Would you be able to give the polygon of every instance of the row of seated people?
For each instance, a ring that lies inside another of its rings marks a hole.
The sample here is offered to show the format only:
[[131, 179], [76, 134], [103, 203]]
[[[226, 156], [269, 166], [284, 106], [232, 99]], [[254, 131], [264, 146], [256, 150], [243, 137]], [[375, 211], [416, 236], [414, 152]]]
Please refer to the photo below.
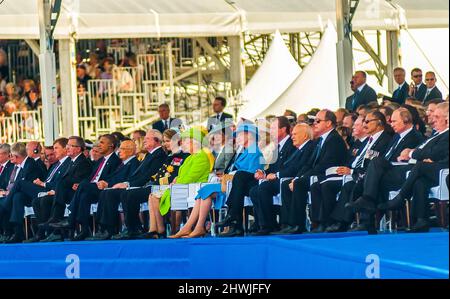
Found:
[[[427, 209], [429, 188], [439, 184], [439, 169], [448, 168], [448, 103], [438, 104], [429, 121], [435, 130], [427, 139], [413, 127], [411, 114], [405, 107], [395, 110], [388, 125], [383, 114], [375, 110], [357, 119], [353, 128], [354, 141], [350, 150], [336, 130], [336, 115], [330, 110], [320, 110], [313, 125], [299, 124], [292, 129], [286, 117], [277, 117], [269, 129], [278, 142], [276, 161], [265, 168], [266, 163], [258, 146], [259, 132], [255, 125], [248, 123], [241, 124], [233, 134], [236, 140], [236, 148], [227, 136], [225, 126], [209, 133], [219, 135], [222, 147], [218, 153], [212, 153], [205, 145], [206, 133], [194, 127], [178, 135], [165, 136], [165, 148], [173, 151], [168, 157], [162, 146], [163, 136], [158, 130], [149, 130], [145, 138], [145, 146], [148, 153], [140, 164], [136, 159], [134, 142], [124, 141], [120, 144], [119, 155], [115, 155], [114, 136], [104, 134], [98, 142], [102, 158], [93, 164], [82, 154], [85, 146], [82, 137], [55, 140], [54, 147], [58, 160], [45, 175], [34, 159], [28, 158], [25, 144], [17, 143], [11, 147], [11, 162], [16, 165], [9, 174], [1, 169], [3, 195], [0, 199], [0, 216], [3, 232], [3, 241], [7, 243], [23, 242], [24, 237], [23, 228], [24, 206], [32, 205], [40, 226], [34, 237], [26, 242], [63, 240], [63, 230], [71, 231], [71, 240], [94, 240], [148, 238], [153, 239], [166, 237], [163, 217], [170, 209], [170, 188], [163, 191], [153, 187], [162, 184], [186, 184], [207, 182], [213, 168], [217, 183], [207, 185], [199, 190], [193, 210], [182, 229], [173, 234], [171, 238], [202, 236], [206, 234], [205, 223], [213, 201], [226, 201], [228, 208], [227, 217], [216, 226], [230, 228], [220, 236], [226, 237], [243, 235], [243, 211], [245, 197], [250, 197], [253, 204], [257, 230], [254, 235], [302, 233], [306, 231], [306, 206], [311, 193], [311, 219], [315, 232], [328, 231], [346, 231], [356, 212], [362, 212], [362, 224], [354, 230], [374, 231], [374, 212], [401, 208], [406, 199], [413, 197], [412, 215], [416, 222], [410, 231], [428, 231]], [[140, 204], [149, 201], [150, 227], [148, 233], [143, 233], [139, 213]], [[92, 237], [89, 227], [90, 208], [92, 203], [98, 203], [96, 218], [101, 231]], [[127, 230], [118, 234], [119, 204], [122, 204]], [[276, 209], [273, 204], [273, 196], [281, 192], [280, 223], [276, 219]], [[393, 200], [388, 202], [387, 193], [400, 189], [400, 194]], [[225, 180], [231, 180], [232, 187], [227, 197], [223, 186]], [[71, 211], [67, 220], [63, 219], [66, 203]], [[351, 175], [352, 180], [343, 184], [343, 175]], [[81, 231], [75, 235], [76, 226], [81, 224]], [[311, 185], [311, 177], [317, 178]]]

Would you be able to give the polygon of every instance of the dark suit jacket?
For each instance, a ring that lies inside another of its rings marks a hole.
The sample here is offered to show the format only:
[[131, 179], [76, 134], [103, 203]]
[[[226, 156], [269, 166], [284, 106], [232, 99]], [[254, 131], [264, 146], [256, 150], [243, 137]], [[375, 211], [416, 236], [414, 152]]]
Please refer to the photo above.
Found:
[[351, 167], [351, 165], [361, 152], [364, 148], [368, 142], [369, 138], [368, 136], [362, 143], [360, 140], [357, 140], [353, 141], [351, 146], [348, 151], [347, 156], [347, 166]]
[[[409, 148], [413, 149], [423, 142], [424, 138], [422, 134], [416, 130], [414, 129], [413, 129], [401, 140], [395, 148], [393, 153], [389, 161], [393, 162], [397, 162], [398, 157], [404, 149]], [[394, 142], [396, 142], [396, 138], [394, 137], [398, 134], [395, 134], [393, 138], [386, 151], [386, 155], [388, 153], [391, 148], [395, 145]]]
[[[429, 95], [428, 96], [424, 98], [424, 102], [426, 102], [433, 99], [441, 99], [443, 98], [442, 94], [439, 89], [438, 89], [436, 85], [431, 91]], [[425, 89], [425, 93], [426, 95], [426, 91]]]
[[354, 94], [347, 98], [345, 108], [350, 111], [354, 111], [356, 110], [358, 106], [367, 104], [371, 102], [377, 101], [377, 95], [374, 89], [373, 89], [369, 86], [366, 84], [361, 91], [356, 97], [354, 102], [353, 104], [353, 99], [356, 95]]
[[[106, 163], [100, 176], [99, 181], [102, 180], [108, 181], [108, 180], [115, 171], [117, 168], [121, 163], [121, 161], [117, 154], [113, 153], [110, 157]], [[92, 179], [100, 165], [100, 160], [95, 163], [92, 168], [92, 172], [90, 174], [87, 178], [86, 181], [90, 181]]]
[[449, 157], [449, 131], [445, 131], [447, 132], [441, 134], [437, 136], [426, 144], [421, 150], [420, 145], [415, 149], [412, 155], [412, 158], [422, 162], [425, 159], [430, 159], [435, 162], [444, 161], [448, 161]]
[[161, 147], [152, 154], [147, 154], [145, 158], [141, 163], [141, 164], [136, 170], [129, 178], [128, 181], [130, 187], [140, 187], [144, 186], [147, 182], [152, 181], [152, 176], [156, 174], [166, 160], [167, 159], [167, 155]]
[[275, 163], [269, 165], [268, 170], [267, 168], [266, 173], [274, 173], [279, 172], [285, 163], [297, 149], [293, 144], [292, 140], [289, 136], [285, 143], [278, 154], [277, 161], [275, 161]]
[[[56, 190], [56, 186], [59, 184], [62, 179], [64, 174], [66, 173], [69, 168], [71, 164], [71, 159], [69, 158], [68, 157], [58, 169], [51, 180], [50, 181], [45, 183], [45, 188], [48, 190]], [[49, 168], [47, 179], [48, 179], [54, 168], [55, 166], [56, 168], [56, 163]]]
[[108, 187], [111, 187], [118, 183], [124, 182], [125, 181], [129, 178], [132, 173], [134, 173], [139, 166], [140, 164], [139, 160], [135, 157], [134, 158], [130, 160], [127, 164], [122, 166], [122, 167], [119, 166], [107, 180], [104, 180], [108, 183]]
[[41, 173], [40, 172], [39, 178], [41, 181], [45, 179], [47, 177], [48, 173], [48, 172], [47, 168], [45, 164], [41, 159], [38, 159], [34, 161], [36, 162], [36, 163], [39, 168]]
[[[301, 169], [297, 175], [297, 177], [308, 176], [315, 176], [324, 175], [326, 170], [331, 167], [336, 166], [345, 165], [347, 157], [347, 149], [344, 141], [337, 131], [334, 128], [330, 133], [327, 138], [324, 142], [321, 148], [319, 156], [315, 164], [314, 165], [315, 151], [311, 156], [307, 166]], [[318, 144], [319, 140], [314, 141], [314, 149], [316, 149]]]
[[422, 83], [417, 91], [410, 95], [412, 97], [423, 102], [424, 99], [426, 94], [427, 89], [426, 85]]
[[207, 128], [210, 132], [213, 127], [214, 126], [220, 124], [218, 123], [223, 123], [228, 119], [232, 121], [233, 120], [233, 116], [227, 113], [223, 112], [221, 116], [219, 122], [217, 119], [217, 114], [213, 115], [212, 117], [208, 118], [207, 123]]
[[78, 184], [85, 179], [87, 179], [92, 170], [92, 163], [82, 154], [78, 156], [74, 163], [71, 163], [66, 172], [62, 177], [60, 185], [57, 187], [60, 187], [71, 190], [74, 184]]
[[409, 88], [408, 84], [405, 81], [405, 85], [404, 83], [401, 89], [399, 89], [397, 88], [394, 92], [392, 96], [392, 101], [397, 103], [401, 105], [404, 104], [405, 101], [408, 96]]
[[[154, 123], [153, 122], [152, 128], [157, 130], [163, 133], [165, 129], [164, 126], [164, 124], [162, 120], [159, 120]], [[180, 119], [174, 118], [169, 118], [169, 129], [172, 127], [176, 127], [178, 128], [181, 124], [182, 126], [182, 122]]]
[[8, 161], [0, 176], [0, 190], [6, 190], [7, 187], [10, 179], [11, 174], [14, 168], [14, 164], [9, 161]]
[[279, 178], [294, 177], [303, 167], [307, 166], [311, 156], [313, 153], [315, 148], [314, 145], [315, 143], [312, 141], [307, 141], [307, 143], [303, 146], [301, 150], [297, 149], [294, 152], [290, 157], [290, 158], [285, 161], [280, 169], [278, 174]]
[[32, 158], [27, 157], [24, 167], [19, 172], [12, 188], [8, 196], [12, 198], [15, 193], [17, 192], [20, 180], [21, 181], [25, 181], [32, 182], [36, 179], [41, 177], [39, 176], [42, 175], [42, 170], [38, 165], [34, 159]]

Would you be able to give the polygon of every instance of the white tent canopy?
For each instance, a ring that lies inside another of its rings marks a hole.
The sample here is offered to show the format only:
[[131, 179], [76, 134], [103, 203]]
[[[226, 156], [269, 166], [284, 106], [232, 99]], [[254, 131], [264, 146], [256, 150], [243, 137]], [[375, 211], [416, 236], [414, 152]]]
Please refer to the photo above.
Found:
[[244, 104], [239, 112], [239, 116], [248, 119], [253, 119], [272, 106], [274, 101], [278, 98], [301, 73], [301, 69], [289, 51], [280, 33], [277, 31], [263, 62], [241, 93]]
[[[55, 38], [67, 38], [70, 32], [76, 31], [78, 39], [97, 38], [163, 37], [230, 36], [246, 31], [253, 33], [271, 33], [276, 31], [287, 32], [321, 31], [325, 25], [324, 21], [329, 19], [335, 22], [336, 14], [334, 0], [188, 0], [63, 0], [61, 15], [55, 31]], [[400, 25], [406, 25], [410, 28], [437, 27], [448, 27], [449, 7], [448, 0], [393, 0], [389, 2], [384, 0], [361, 0], [353, 21], [353, 30], [383, 29], [394, 30]], [[0, 39], [37, 39], [39, 35], [37, 8], [37, 0], [5, 0], [0, 6]]]

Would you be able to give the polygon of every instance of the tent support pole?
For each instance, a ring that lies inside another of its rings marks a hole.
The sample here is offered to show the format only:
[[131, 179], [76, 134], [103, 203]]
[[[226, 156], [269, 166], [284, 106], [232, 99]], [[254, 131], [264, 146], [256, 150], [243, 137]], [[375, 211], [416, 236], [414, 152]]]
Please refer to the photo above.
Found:
[[386, 74], [388, 79], [388, 89], [391, 94], [394, 90], [394, 85], [393, 70], [397, 67], [401, 65], [400, 54], [400, 50], [399, 52], [400, 46], [399, 41], [400, 31], [386, 31], [387, 56], [387, 70]]
[[231, 66], [230, 71], [231, 86], [232, 90], [242, 90], [245, 85], [246, 81], [245, 68], [242, 55], [244, 47], [243, 37], [241, 36], [232, 36], [228, 37], [228, 42], [230, 49]]

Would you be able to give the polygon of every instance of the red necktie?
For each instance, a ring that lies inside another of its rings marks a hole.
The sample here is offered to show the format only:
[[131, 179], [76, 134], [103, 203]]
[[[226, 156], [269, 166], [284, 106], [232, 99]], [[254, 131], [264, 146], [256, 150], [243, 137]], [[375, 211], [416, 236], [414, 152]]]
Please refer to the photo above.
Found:
[[90, 182], [92, 183], [95, 179], [99, 173], [103, 166], [106, 160], [103, 157], [102, 160], [99, 165], [99, 166], [96, 171], [92, 178], [91, 178]]
[[2, 173], [4, 168], [3, 165], [0, 165], [0, 176]]

